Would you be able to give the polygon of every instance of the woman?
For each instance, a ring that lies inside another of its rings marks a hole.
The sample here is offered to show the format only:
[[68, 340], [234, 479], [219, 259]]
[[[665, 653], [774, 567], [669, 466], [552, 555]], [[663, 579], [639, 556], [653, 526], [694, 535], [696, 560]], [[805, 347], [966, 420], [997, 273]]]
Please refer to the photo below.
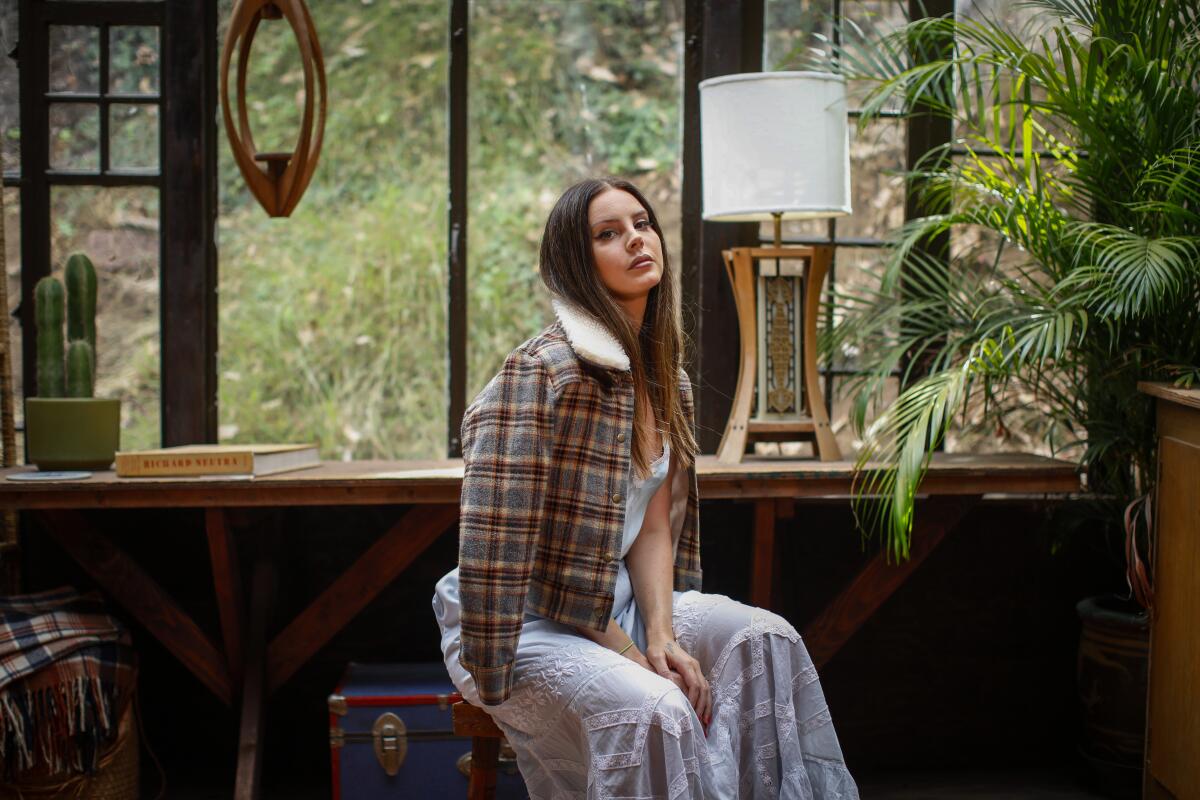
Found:
[[775, 614], [700, 591], [698, 509], [692, 393], [682, 362], [678, 291], [657, 221], [648, 201], [628, 181], [586, 180], [567, 190], [550, 213], [541, 246], [540, 269], [558, 321], [516, 349], [466, 411], [462, 432], [465, 472], [461, 498], [459, 567], [439, 581], [433, 601], [448, 671], [466, 700], [486, 708], [509, 738], [531, 797], [858, 798], [855, 784], [845, 766], [814, 667], [795, 629]]

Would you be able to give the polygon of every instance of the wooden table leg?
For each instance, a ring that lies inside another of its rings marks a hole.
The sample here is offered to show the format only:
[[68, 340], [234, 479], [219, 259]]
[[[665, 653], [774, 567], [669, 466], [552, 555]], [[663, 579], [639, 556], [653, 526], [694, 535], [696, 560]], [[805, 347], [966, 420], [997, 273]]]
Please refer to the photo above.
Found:
[[227, 513], [221, 508], [207, 508], [205, 512], [206, 531], [209, 547], [214, 590], [230, 676], [231, 686], [240, 686], [242, 675], [242, 644], [244, 613], [240, 575], [235, 543], [230, 534]]
[[411, 508], [303, 611], [286, 626], [270, 643], [267, 658], [267, 692], [272, 693], [389, 584], [456, 521], [458, 513], [457, 505], [419, 505]]
[[251, 592], [251, 601], [245, 646], [244, 678], [242, 683], [238, 754], [234, 800], [251, 800], [258, 797], [262, 762], [262, 740], [264, 729], [266, 629], [271, 600], [275, 592], [276, 576], [274, 565], [263, 557], [256, 563]]
[[495, 796], [495, 792], [500, 744], [500, 738], [476, 736], [472, 740], [471, 766], [467, 796], [469, 800], [492, 800]]
[[978, 500], [978, 495], [934, 498], [923, 502], [916, 513], [909, 560], [898, 564], [889, 564], [882, 551], [870, 560], [843, 591], [836, 596], [801, 633], [808, 651], [816, 667], [823, 667], [853, 635], [918, 568]]
[[777, 557], [775, 526], [777, 507], [775, 498], [762, 498], [755, 501], [755, 522], [752, 552], [752, 569], [750, 591], [751, 604], [760, 608], [769, 609], [773, 607], [774, 591], [774, 579]]
[[81, 512], [68, 510], [47, 510], [38, 513], [45, 530], [105, 591], [131, 614], [225, 704], [232, 704], [232, 693], [226, 661], [215, 646], [196, 624], [140, 566], [91, 525]]

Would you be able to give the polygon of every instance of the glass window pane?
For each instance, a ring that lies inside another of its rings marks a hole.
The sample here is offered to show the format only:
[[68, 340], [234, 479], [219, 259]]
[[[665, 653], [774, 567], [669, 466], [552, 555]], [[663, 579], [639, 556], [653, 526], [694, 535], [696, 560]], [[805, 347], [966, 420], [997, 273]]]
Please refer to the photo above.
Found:
[[24, 417], [22, 359], [23, 338], [19, 320], [11, 313], [19, 306], [21, 298], [20, 201], [20, 191], [16, 188], [4, 188], [3, 193], [4, 210], [3, 219], [5, 242], [6, 287], [8, 307], [5, 311], [8, 321], [10, 363], [14, 402], [14, 417], [17, 430], [16, 453], [16, 463], [24, 463]]
[[99, 29], [95, 27], [79, 26], [56, 26], [49, 27], [49, 92], [99, 92]]
[[[846, 20], [846, 43], [848, 47], [860, 46], [858, 42], [859, 38], [866, 42], [877, 41], [881, 38], [904, 26], [908, 20], [906, 3], [896, 0], [851, 0], [843, 4], [843, 14]], [[864, 98], [877, 85], [866, 81], [849, 81], [847, 85], [847, 98], [848, 106], [852, 111], [860, 107]], [[900, 104], [896, 102], [888, 106], [889, 110], [900, 110]]]
[[882, 239], [904, 223], [905, 183], [902, 174], [906, 155], [905, 130], [903, 122], [893, 119], [881, 119], [869, 122], [860, 133], [852, 122], [850, 129], [851, 190], [852, 215], [837, 220], [838, 237]]
[[765, 0], [764, 12], [763, 69], [767, 71], [788, 70], [811, 68], [813, 59], [826, 64], [830, 56], [831, 18], [831, 3], [827, 0]]
[[[834, 252], [834, 266], [832, 283], [827, 277], [827, 294], [831, 285], [835, 287], [839, 295], [848, 294], [858, 296], [877, 289], [886, 253], [880, 248], [837, 247]], [[844, 352], [835, 354], [831, 366], [838, 369], [858, 369], [862, 366], [859, 351], [848, 347]], [[835, 309], [834, 324], [840, 323], [845, 315], [840, 307]]]
[[499, 367], [506, 354], [553, 318], [548, 296], [537, 272], [539, 242], [550, 206], [567, 186], [585, 177], [614, 174], [626, 177], [639, 187], [655, 207], [677, 271], [680, 248], [680, 120], [682, 61], [682, 0], [576, 3], [505, 0], [476, 0], [471, 3], [470, 135], [469, 342], [468, 399], [473, 398]]
[[129, 169], [134, 168], [157, 169], [159, 162], [159, 110], [157, 105], [141, 104], [113, 104], [109, 107], [110, 117], [110, 141], [109, 156], [111, 169]]
[[[852, 395], [860, 386], [860, 379], [850, 376], [838, 376], [833, 379], [834, 393], [830, 423], [843, 458], [852, 460], [861, 448], [861, 441], [854, 431], [850, 416], [853, 404]], [[870, 424], [879, 409], [886, 408], [899, 394], [899, 378], [886, 378], [883, 385], [882, 397], [880, 403], [869, 407], [866, 423]]]
[[109, 188], [56, 186], [51, 188], [51, 270], [61, 278], [67, 257], [78, 250], [88, 254], [97, 270], [97, 362], [95, 396], [121, 399], [121, 448], [130, 449], [159, 447], [161, 440], [160, 409], [159, 190], [148, 187]]
[[90, 170], [95, 171], [99, 169], [99, 109], [97, 105], [81, 103], [61, 103], [49, 105], [49, 162], [51, 169], [64, 170]]
[[[443, 0], [362, 4], [308, 3], [327, 59], [329, 108], [324, 147], [313, 181], [289, 220], [270, 220], [246, 188], [219, 123], [220, 239], [219, 438], [227, 442], [317, 440], [324, 459], [445, 458], [447, 427], [446, 366], [446, 59], [448, 12]], [[267, 21], [260, 35], [273, 27], [287, 35], [287, 56], [256, 40], [250, 59], [252, 86], [270, 87], [272, 100], [292, 104], [304, 84], [289, 53], [296, 48], [285, 21]], [[295, 124], [274, 108], [252, 120], [260, 148], [294, 144]], [[220, 36], [228, 26], [230, 2], [221, 5]]]
[[3, 171], [19, 173], [20, 143], [19, 112], [19, 76], [16, 60], [8, 55], [14, 51], [17, 41], [17, 7], [14, 2], [0, 8], [0, 159]]
[[110, 40], [109, 59], [109, 92], [132, 94], [156, 94], [159, 90], [159, 29], [154, 26], [117, 26], [109, 29]]

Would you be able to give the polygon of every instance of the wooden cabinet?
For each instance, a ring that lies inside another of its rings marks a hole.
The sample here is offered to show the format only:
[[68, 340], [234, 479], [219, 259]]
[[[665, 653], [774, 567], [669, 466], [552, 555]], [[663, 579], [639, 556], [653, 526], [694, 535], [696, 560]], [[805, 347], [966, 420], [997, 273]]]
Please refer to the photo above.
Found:
[[1148, 800], [1190, 800], [1200, 797], [1200, 390], [1180, 390], [1163, 384], [1142, 384], [1139, 388], [1157, 398], [1158, 490], [1154, 561], [1155, 610], [1152, 616], [1144, 796]]

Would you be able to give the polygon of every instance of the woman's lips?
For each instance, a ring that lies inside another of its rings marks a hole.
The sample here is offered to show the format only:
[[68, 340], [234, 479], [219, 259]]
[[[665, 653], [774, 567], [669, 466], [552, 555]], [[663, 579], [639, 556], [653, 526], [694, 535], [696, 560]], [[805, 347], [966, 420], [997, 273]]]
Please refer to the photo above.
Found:
[[647, 255], [637, 257], [633, 262], [628, 269], [636, 269], [650, 265], [654, 263], [653, 258]]

